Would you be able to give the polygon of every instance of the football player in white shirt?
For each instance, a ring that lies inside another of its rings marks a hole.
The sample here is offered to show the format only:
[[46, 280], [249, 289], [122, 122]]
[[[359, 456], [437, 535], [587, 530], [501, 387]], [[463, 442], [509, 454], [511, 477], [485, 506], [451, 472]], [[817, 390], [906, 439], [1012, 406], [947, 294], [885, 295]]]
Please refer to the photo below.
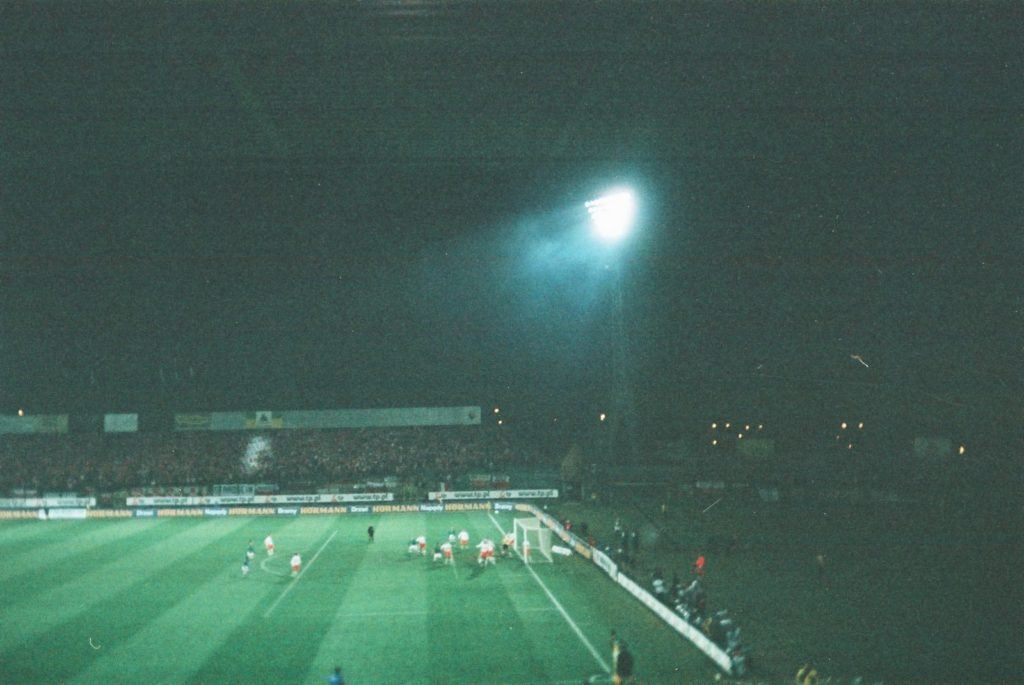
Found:
[[484, 538], [477, 546], [480, 551], [478, 558], [478, 565], [491, 564], [495, 564], [494, 555], [494, 544], [489, 538]]
[[293, 554], [290, 562], [291, 564], [291, 574], [293, 578], [298, 575], [301, 569], [301, 559], [300, 554], [297, 552]]
[[271, 535], [268, 534], [264, 541], [265, 548], [268, 556], [272, 556], [274, 553], [274, 543]]
[[528, 539], [524, 538], [522, 544], [522, 557], [525, 563], [529, 564], [530, 562], [531, 546]]
[[487, 542], [488, 542], [487, 557], [486, 562], [492, 565], [496, 565], [495, 548], [495, 544], [492, 540], [488, 539]]
[[416, 538], [416, 542], [419, 550], [420, 555], [426, 556], [427, 540], [425, 536], [421, 535]]
[[461, 530], [458, 535], [459, 544], [461, 549], [467, 549], [469, 545], [469, 533], [465, 530]]
[[446, 541], [441, 545], [441, 549], [444, 559], [444, 564], [453, 564], [452, 546], [451, 542]]
[[483, 538], [475, 547], [479, 550], [478, 557], [478, 565], [483, 565], [486, 560], [487, 539]]

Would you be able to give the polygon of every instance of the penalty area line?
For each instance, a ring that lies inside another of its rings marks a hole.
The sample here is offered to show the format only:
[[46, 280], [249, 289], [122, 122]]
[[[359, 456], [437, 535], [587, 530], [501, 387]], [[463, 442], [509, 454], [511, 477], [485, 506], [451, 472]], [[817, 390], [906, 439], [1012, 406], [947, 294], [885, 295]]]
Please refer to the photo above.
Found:
[[[524, 566], [544, 592], [553, 605], [562, 616], [605, 673], [610, 673], [611, 669], [592, 644], [583, 633], [561, 604], [529, 564], [524, 563]], [[488, 512], [488, 516], [503, 536], [506, 534], [492, 513]], [[517, 556], [522, 556], [515, 550]]]
[[293, 579], [278, 598], [267, 610], [263, 615], [264, 619], [268, 617], [309, 569], [329, 543], [330, 543], [339, 531], [335, 530], [329, 538], [325, 542], [302, 571], [302, 572]]

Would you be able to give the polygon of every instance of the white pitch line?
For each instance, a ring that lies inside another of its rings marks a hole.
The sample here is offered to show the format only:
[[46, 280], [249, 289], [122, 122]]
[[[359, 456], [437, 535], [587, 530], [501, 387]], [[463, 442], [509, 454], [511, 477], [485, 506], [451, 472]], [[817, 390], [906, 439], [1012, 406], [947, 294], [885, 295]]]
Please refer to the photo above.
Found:
[[309, 569], [318, 557], [339, 531], [335, 530], [332, 534], [316, 553], [300, 574], [293, 579], [274, 603], [268, 608], [263, 617], [267, 618]]
[[[555, 607], [566, 621], [577, 636], [586, 647], [596, 661], [606, 673], [611, 673], [611, 668], [605, 661], [562, 606], [546, 585], [529, 564], [524, 563], [524, 566], [540, 586]], [[488, 511], [488, 516], [504, 537], [506, 533], [492, 514]], [[516, 551], [517, 556], [520, 556], [517, 549]]]

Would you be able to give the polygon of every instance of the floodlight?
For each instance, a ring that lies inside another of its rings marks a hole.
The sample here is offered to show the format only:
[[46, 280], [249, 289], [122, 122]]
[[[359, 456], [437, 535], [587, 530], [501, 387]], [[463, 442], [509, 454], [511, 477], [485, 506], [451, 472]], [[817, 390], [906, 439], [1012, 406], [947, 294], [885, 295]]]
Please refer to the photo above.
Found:
[[612, 243], [617, 242], [627, 235], [632, 225], [636, 210], [636, 203], [632, 191], [622, 190], [585, 203], [590, 215], [593, 229], [598, 238], [605, 242]]

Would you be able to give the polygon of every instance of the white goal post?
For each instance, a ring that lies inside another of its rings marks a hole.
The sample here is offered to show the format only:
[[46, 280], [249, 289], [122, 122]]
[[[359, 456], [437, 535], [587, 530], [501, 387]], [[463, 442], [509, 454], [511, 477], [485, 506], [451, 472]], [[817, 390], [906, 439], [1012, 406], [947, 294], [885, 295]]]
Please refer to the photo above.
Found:
[[[540, 562], [553, 562], [552, 547], [552, 533], [550, 529], [543, 525], [539, 518], [514, 518], [514, 525], [515, 549], [527, 563]], [[529, 554], [524, 553], [524, 542], [529, 542]]]

